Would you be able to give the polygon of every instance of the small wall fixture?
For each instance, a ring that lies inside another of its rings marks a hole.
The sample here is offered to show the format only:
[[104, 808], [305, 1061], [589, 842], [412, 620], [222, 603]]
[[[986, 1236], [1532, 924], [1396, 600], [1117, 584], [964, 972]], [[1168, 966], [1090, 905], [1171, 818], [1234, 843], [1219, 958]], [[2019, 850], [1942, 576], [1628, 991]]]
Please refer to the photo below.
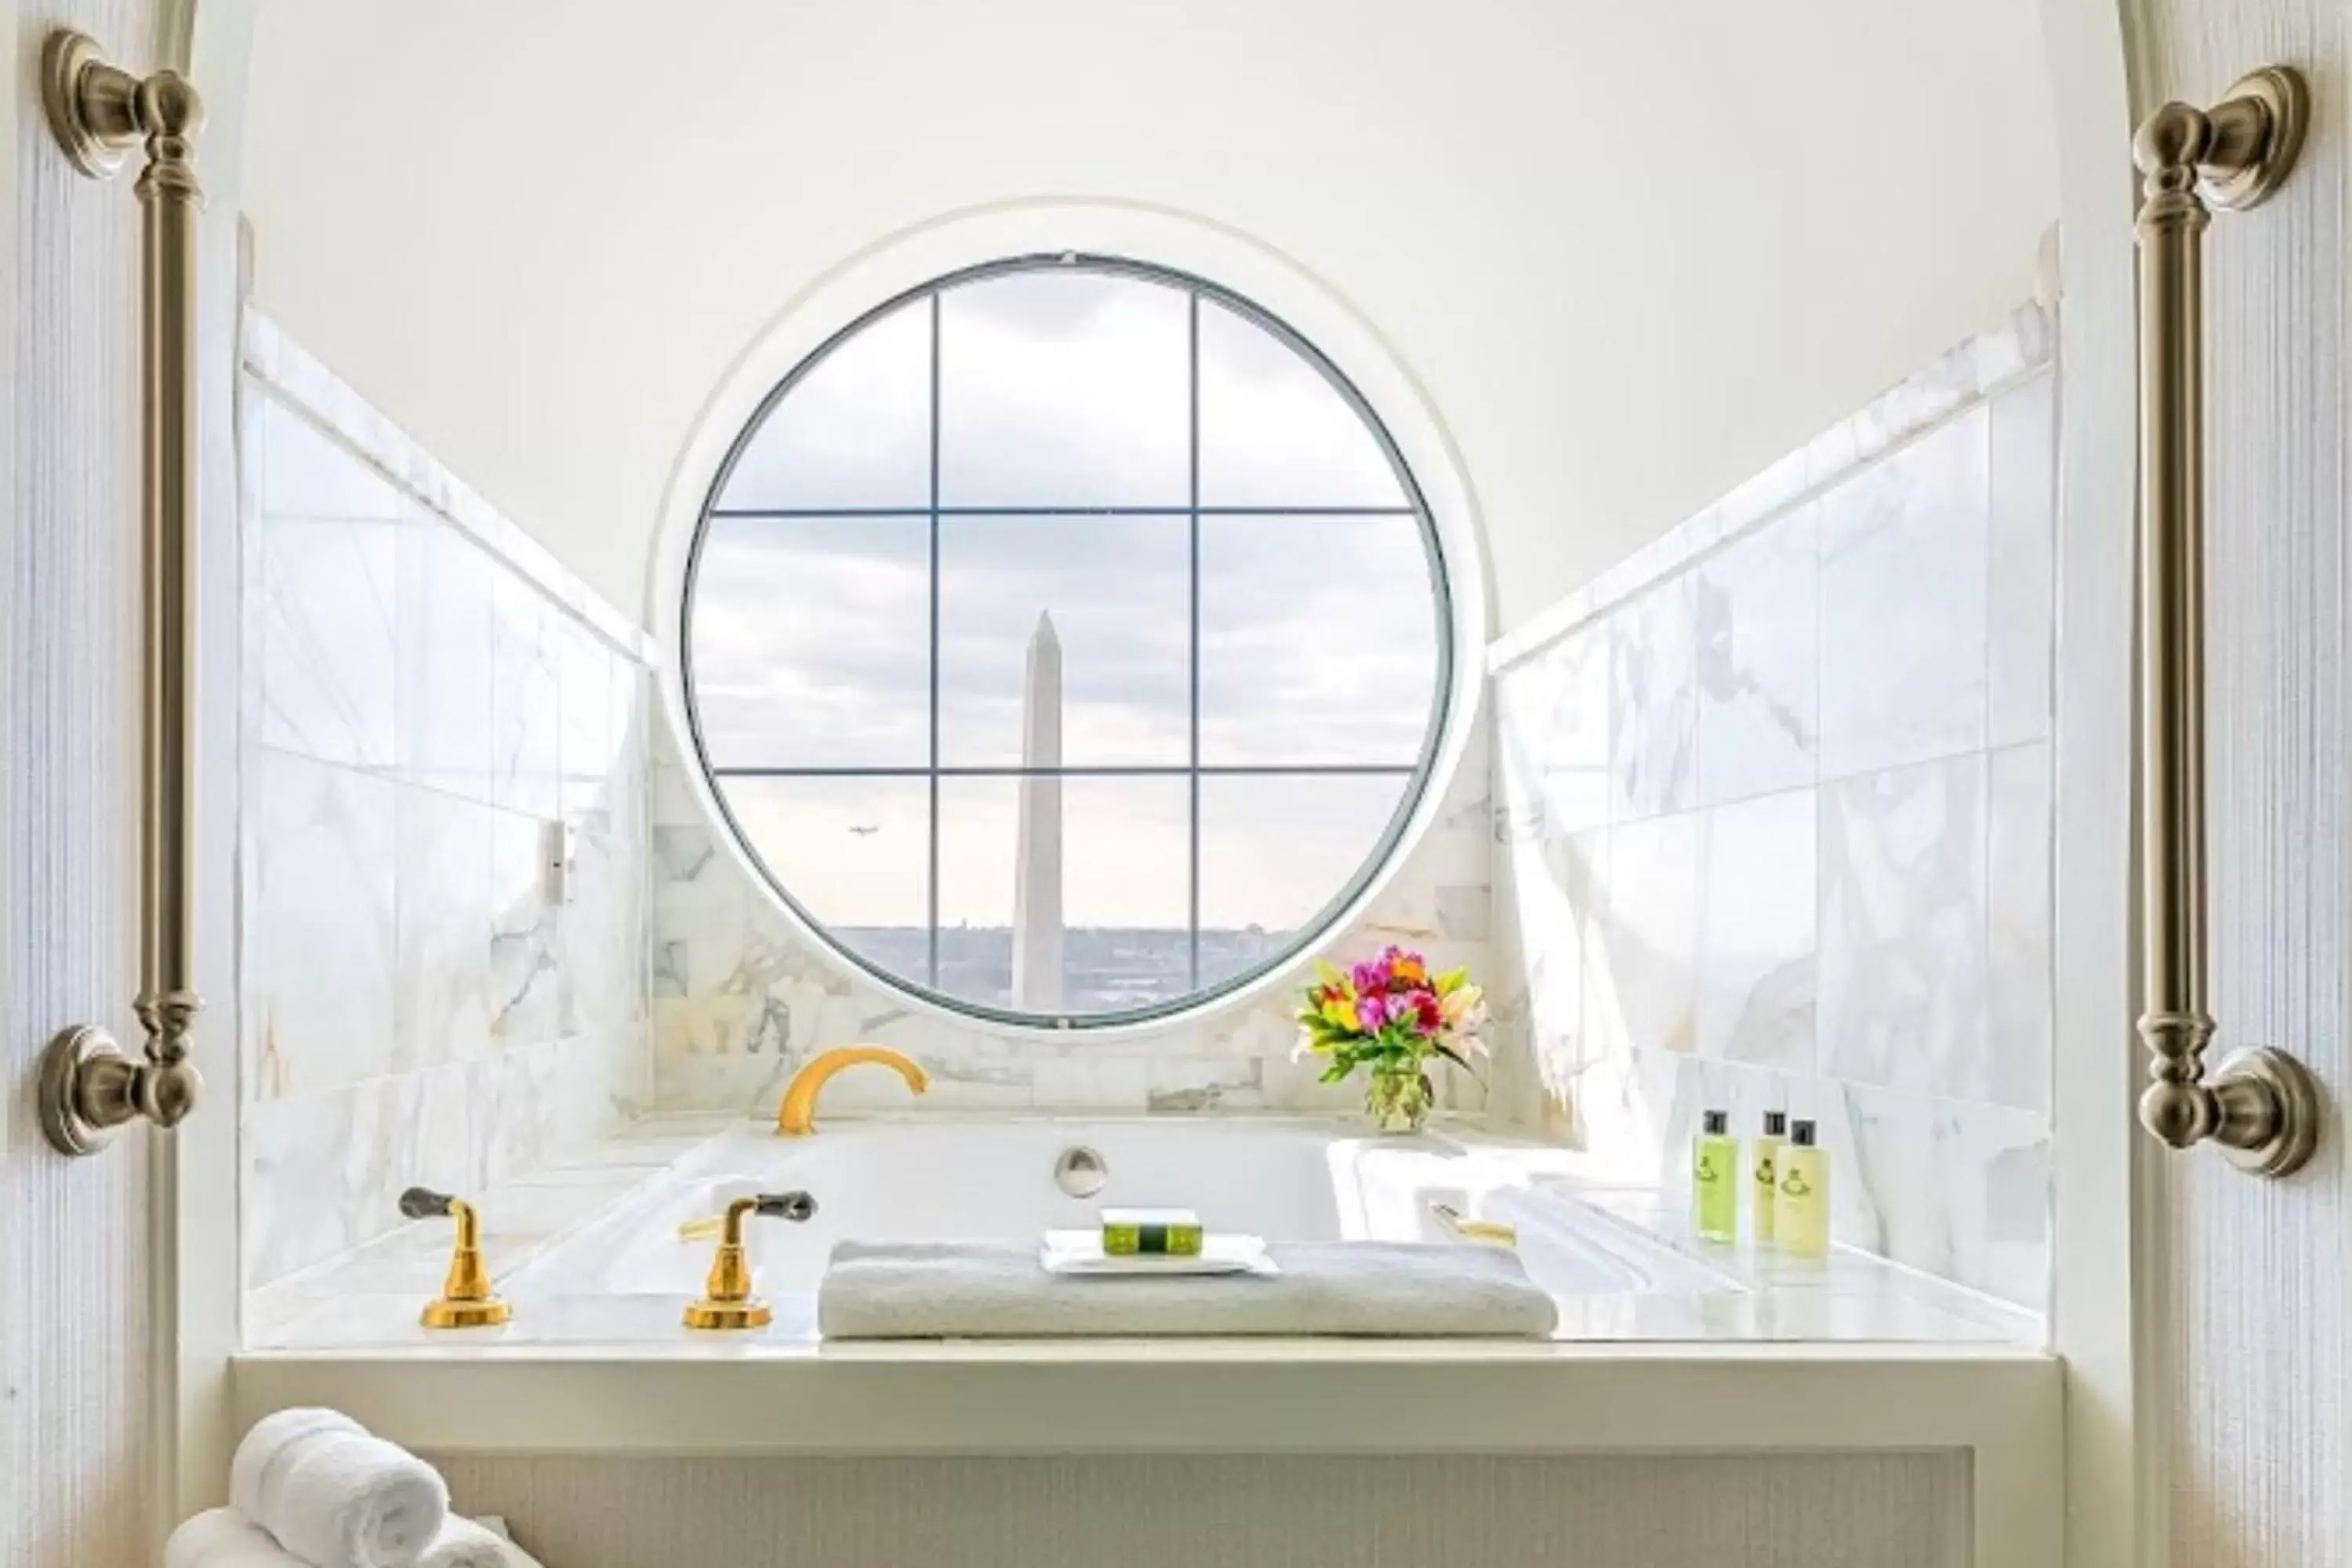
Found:
[[2201, 242], [2212, 211], [2251, 208], [2273, 193], [2295, 164], [2308, 117], [2308, 89], [2296, 71], [2271, 66], [2243, 78], [2208, 110], [2169, 102], [2139, 127], [2133, 151], [2146, 184], [2137, 223], [2140, 326], [2140, 515], [2139, 806], [2142, 816], [2143, 1014], [2137, 1028], [2154, 1058], [2138, 1111], [2146, 1130], [2174, 1150], [2212, 1140], [2233, 1163], [2264, 1176], [2284, 1176], [2304, 1166], [2315, 1150], [2324, 1112], [2317, 1083], [2295, 1058], [2271, 1047], [2239, 1050], [2207, 1075], [2202, 1056], [2217, 1027], [2208, 1009], [2204, 773], [2203, 430]]
[[184, 79], [168, 69], [140, 79], [110, 63], [91, 38], [61, 30], [47, 37], [40, 66], [44, 100], [51, 131], [75, 168], [95, 178], [109, 177], [142, 142], [147, 159], [134, 187], [142, 209], [142, 465], [144, 678], [142, 693], [142, 990], [133, 1006], [145, 1032], [143, 1060], [132, 1060], [105, 1029], [91, 1025], [68, 1029], [53, 1039], [43, 1059], [38, 1096], [44, 1131], [54, 1146], [69, 1154], [92, 1153], [113, 1130], [139, 1117], [170, 1129], [194, 1109], [202, 1083], [189, 1058], [193, 1024], [203, 1005], [194, 987], [194, 842], [197, 458], [194, 300], [196, 217], [203, 202], [191, 144], [205, 117], [200, 97]]

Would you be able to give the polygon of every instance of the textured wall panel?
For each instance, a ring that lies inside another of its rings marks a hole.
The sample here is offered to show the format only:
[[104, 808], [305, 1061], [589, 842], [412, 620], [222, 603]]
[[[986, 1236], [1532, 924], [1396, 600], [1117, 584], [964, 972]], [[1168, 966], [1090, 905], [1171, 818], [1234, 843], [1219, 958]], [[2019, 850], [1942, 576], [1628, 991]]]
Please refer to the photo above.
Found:
[[[2145, 0], [2137, 6], [2143, 110], [2163, 97], [2206, 103], [2242, 71], [2276, 59], [2302, 66], [2318, 94], [2311, 137], [2292, 180], [2261, 210], [2217, 218], [2207, 238], [2210, 727], [2212, 984], [2222, 1050], [2260, 1043], [2295, 1051], [2342, 1104], [2347, 1067], [2347, 827], [2352, 827], [2345, 489], [2347, 300], [2345, 108], [2347, 16], [2339, 0]], [[2341, 1563], [2352, 1556], [2347, 1528], [2345, 1131], [2338, 1121], [2314, 1166], [2284, 1184], [2251, 1181], [2206, 1151], [2167, 1161], [2158, 1408], [2169, 1422], [2171, 1562], [2184, 1565]]]
[[29, 1090], [37, 1056], [56, 1029], [89, 1019], [128, 1032], [135, 976], [133, 820], [136, 771], [137, 413], [136, 208], [127, 178], [101, 186], [73, 174], [46, 131], [31, 64], [51, 26], [69, 21], [135, 60], [146, 58], [156, 25], [153, 0], [34, 0], [16, 9], [15, 132], [12, 514], [0, 523], [0, 1045], [9, 1093], [0, 1129], [0, 1561], [12, 1568], [131, 1568], [146, 1557], [152, 1458], [147, 1447], [147, 1141], [134, 1134], [102, 1158], [68, 1163], [42, 1142]]
[[696, 1563], [750, 1568], [1089, 1568], [1112, 1561], [1123, 1568], [1955, 1568], [1966, 1562], [1969, 1482], [1964, 1456], [1927, 1454], [1716, 1458], [1341, 1458], [1223, 1457], [756, 1460], [443, 1458], [460, 1507], [508, 1515], [520, 1540], [553, 1568], [662, 1568]]

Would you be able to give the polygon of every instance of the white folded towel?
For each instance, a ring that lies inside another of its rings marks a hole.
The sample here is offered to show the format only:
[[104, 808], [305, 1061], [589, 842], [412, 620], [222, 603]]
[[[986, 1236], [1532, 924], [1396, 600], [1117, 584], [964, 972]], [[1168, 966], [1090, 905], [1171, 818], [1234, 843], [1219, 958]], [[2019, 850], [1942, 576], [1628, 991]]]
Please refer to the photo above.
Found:
[[310, 1568], [299, 1560], [285, 1551], [269, 1534], [232, 1508], [217, 1508], [193, 1516], [175, 1529], [167, 1542], [163, 1556], [164, 1568]]
[[239, 1446], [231, 1467], [231, 1502], [310, 1568], [415, 1568], [449, 1516], [446, 1485], [431, 1467], [395, 1445], [374, 1436], [339, 1412], [313, 1409], [280, 1411], [256, 1424]]
[[519, 1550], [480, 1523], [454, 1514], [450, 1515], [414, 1568], [517, 1568], [524, 1560]]
[[1275, 1275], [1066, 1277], [1047, 1272], [1034, 1248], [981, 1243], [836, 1243], [819, 1292], [820, 1331], [834, 1339], [1139, 1337], [1226, 1335], [1421, 1337], [1549, 1335], [1558, 1321], [1555, 1300], [1529, 1280], [1516, 1255], [1495, 1247], [1396, 1243], [1268, 1243], [1265, 1251], [1279, 1270]]

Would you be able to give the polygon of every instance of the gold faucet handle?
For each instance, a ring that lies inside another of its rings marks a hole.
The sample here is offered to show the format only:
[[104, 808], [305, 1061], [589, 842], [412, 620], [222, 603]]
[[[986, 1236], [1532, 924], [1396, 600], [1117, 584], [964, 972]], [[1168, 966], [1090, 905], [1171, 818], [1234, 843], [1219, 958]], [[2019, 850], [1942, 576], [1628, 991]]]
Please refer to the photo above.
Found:
[[457, 1220], [455, 1249], [440, 1296], [426, 1305], [419, 1318], [426, 1328], [443, 1329], [496, 1326], [511, 1321], [511, 1306], [495, 1294], [490, 1275], [480, 1250], [478, 1213], [470, 1205], [451, 1195], [416, 1185], [403, 1192], [398, 1201], [399, 1211], [411, 1220], [448, 1215]]
[[[783, 1194], [756, 1195], [745, 1201], [753, 1205], [751, 1212], [764, 1217], [780, 1217], [797, 1223], [805, 1221], [815, 1213], [815, 1200], [804, 1192], [796, 1191]], [[681, 1223], [677, 1228], [677, 1237], [681, 1241], [715, 1239], [723, 1236], [728, 1221], [727, 1214], [704, 1216]]]
[[715, 1223], [720, 1241], [707, 1278], [704, 1295], [685, 1309], [682, 1321], [688, 1329], [733, 1330], [764, 1327], [772, 1321], [772, 1310], [753, 1293], [754, 1278], [743, 1242], [744, 1223], [754, 1215], [803, 1223], [815, 1213], [816, 1202], [806, 1191], [737, 1197], [719, 1219], [693, 1221], [680, 1227], [680, 1235]]

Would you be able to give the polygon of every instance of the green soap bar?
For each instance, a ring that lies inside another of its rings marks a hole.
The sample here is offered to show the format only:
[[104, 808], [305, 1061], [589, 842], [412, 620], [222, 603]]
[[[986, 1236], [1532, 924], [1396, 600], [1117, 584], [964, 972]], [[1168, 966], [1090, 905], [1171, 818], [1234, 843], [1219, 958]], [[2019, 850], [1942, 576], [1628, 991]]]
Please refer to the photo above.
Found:
[[1110, 1256], [1167, 1256], [1197, 1257], [1201, 1254], [1205, 1232], [1193, 1211], [1175, 1209], [1105, 1209], [1101, 1215], [1103, 1249]]

